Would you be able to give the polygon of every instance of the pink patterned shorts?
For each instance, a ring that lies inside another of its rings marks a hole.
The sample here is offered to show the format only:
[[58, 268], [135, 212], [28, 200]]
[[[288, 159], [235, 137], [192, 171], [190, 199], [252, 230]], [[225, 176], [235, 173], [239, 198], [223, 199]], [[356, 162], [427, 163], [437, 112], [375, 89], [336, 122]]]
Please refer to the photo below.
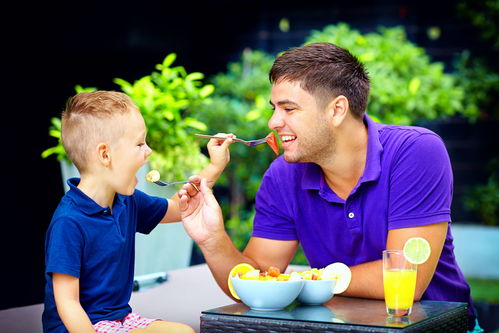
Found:
[[115, 320], [111, 321], [107, 320], [101, 321], [97, 323], [93, 326], [97, 333], [129, 333], [132, 329], [141, 328], [146, 328], [149, 324], [157, 319], [142, 318], [139, 314], [131, 312], [124, 319], [120, 320]]

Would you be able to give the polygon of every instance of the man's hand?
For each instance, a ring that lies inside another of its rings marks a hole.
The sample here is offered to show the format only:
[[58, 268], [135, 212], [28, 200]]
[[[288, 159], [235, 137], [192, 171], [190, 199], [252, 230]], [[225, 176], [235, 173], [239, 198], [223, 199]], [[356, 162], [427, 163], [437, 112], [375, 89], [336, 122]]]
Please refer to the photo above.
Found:
[[189, 236], [197, 243], [201, 245], [211, 239], [215, 239], [224, 233], [224, 227], [221, 209], [211, 190], [207, 185], [206, 179], [202, 179], [199, 187], [199, 192], [193, 193], [190, 188], [183, 188], [178, 193], [180, 200], [179, 207], [182, 220], [185, 229]]

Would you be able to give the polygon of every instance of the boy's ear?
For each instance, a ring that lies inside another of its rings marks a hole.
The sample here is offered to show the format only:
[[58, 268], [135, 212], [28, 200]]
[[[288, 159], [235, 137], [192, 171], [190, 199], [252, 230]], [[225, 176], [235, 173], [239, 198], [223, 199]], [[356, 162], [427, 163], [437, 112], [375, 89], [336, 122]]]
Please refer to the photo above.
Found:
[[97, 150], [97, 156], [100, 163], [106, 167], [110, 165], [111, 161], [111, 156], [110, 152], [109, 145], [105, 143], [99, 143], [96, 148]]
[[326, 112], [328, 112], [333, 125], [333, 126], [338, 127], [343, 122], [347, 115], [349, 107], [349, 103], [347, 98], [343, 95], [339, 95], [330, 102], [326, 107]]

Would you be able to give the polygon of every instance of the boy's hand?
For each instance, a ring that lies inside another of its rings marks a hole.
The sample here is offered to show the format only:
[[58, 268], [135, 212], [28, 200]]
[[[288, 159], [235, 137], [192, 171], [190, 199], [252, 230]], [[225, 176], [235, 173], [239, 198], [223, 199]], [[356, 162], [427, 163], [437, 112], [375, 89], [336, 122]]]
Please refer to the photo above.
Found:
[[208, 150], [210, 158], [210, 163], [214, 166], [219, 170], [223, 170], [230, 160], [230, 153], [228, 147], [233, 141], [232, 138], [236, 137], [233, 133], [228, 134], [222, 133], [217, 133], [216, 136], [226, 137], [229, 139], [218, 140], [220, 139], [210, 139], [207, 145]]
[[179, 207], [182, 220], [185, 229], [189, 236], [198, 244], [202, 244], [216, 237], [224, 231], [223, 219], [221, 209], [211, 190], [207, 185], [206, 179], [202, 179], [198, 187], [201, 192], [193, 192], [192, 189], [186, 186], [178, 192], [180, 199]]

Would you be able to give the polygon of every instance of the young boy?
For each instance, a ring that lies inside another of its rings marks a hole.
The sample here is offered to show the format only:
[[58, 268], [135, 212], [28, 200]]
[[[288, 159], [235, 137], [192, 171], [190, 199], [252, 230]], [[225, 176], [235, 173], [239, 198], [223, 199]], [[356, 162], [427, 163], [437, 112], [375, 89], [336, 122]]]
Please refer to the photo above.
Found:
[[[77, 94], [70, 99], [62, 116], [62, 139], [65, 150], [79, 171], [81, 178], [68, 179], [70, 189], [62, 199], [55, 212], [47, 232], [46, 243], [46, 266], [45, 309], [42, 317], [44, 332], [195, 332], [189, 326], [179, 323], [143, 318], [133, 312], [129, 304], [133, 286], [135, 231], [148, 234], [160, 223], [180, 221], [179, 198], [177, 194], [169, 200], [150, 196], [134, 188], [137, 183], [136, 172], [145, 164], [152, 151], [146, 143], [146, 127], [140, 111], [128, 96], [122, 93], [107, 91], [97, 91]], [[233, 141], [229, 139], [224, 141], [211, 140], [208, 145], [211, 161], [199, 176], [191, 177], [190, 181], [199, 182], [201, 177], [216, 181], [229, 160], [228, 145]], [[194, 195], [195, 188], [188, 184], [181, 191]]]

